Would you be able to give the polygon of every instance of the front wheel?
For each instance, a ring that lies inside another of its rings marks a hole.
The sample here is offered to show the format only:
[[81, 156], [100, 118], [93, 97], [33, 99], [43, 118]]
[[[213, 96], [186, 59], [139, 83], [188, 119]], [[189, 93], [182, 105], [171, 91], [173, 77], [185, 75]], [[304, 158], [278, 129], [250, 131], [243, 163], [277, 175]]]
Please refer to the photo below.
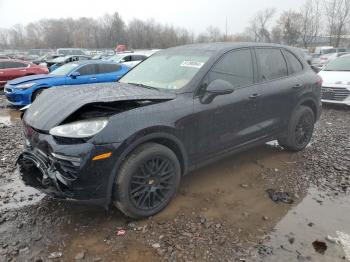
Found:
[[127, 158], [122, 165], [120, 170], [115, 180], [113, 201], [116, 207], [120, 209], [125, 215], [135, 218], [141, 218], [151, 216], [156, 214], [166, 207], [174, 196], [180, 183], [181, 171], [179, 160], [173, 151], [162, 145], [154, 143], [146, 143], [134, 150]]
[[34, 102], [37, 98], [44, 90], [44, 88], [42, 88], [37, 90], [33, 93], [32, 98], [32, 102]]
[[292, 151], [299, 151], [304, 149], [309, 143], [312, 137], [315, 121], [315, 117], [312, 109], [306, 106], [300, 106], [293, 114], [290, 120], [286, 136], [282, 138], [278, 139], [279, 144], [286, 149]]

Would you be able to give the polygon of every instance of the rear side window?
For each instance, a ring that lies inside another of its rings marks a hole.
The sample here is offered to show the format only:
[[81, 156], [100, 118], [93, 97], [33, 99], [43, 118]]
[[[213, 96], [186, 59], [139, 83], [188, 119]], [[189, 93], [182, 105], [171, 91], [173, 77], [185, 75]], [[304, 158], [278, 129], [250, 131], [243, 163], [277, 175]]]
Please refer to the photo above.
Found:
[[82, 75], [93, 75], [98, 73], [98, 69], [96, 65], [92, 64], [87, 64], [89, 65], [86, 65], [82, 67], [77, 70], [80, 74], [80, 75], [84, 76]]
[[78, 57], [78, 60], [82, 61], [83, 60], [89, 60], [89, 58], [87, 57], [82, 56]]
[[120, 61], [125, 62], [130, 62], [131, 60], [131, 56], [126, 56]]
[[27, 64], [19, 62], [15, 62], [9, 61], [8, 62], [4, 62], [3, 68], [5, 69], [9, 68], [7, 69], [12, 68], [20, 68], [27, 67]]
[[214, 67], [209, 74], [209, 83], [215, 80], [219, 79], [224, 80], [229, 82], [236, 88], [237, 88], [253, 84], [254, 80], [253, 67], [251, 53], [249, 49], [244, 49], [242, 50], [232, 51], [224, 56]]
[[290, 52], [285, 50], [284, 52], [288, 63], [290, 74], [295, 74], [301, 72], [303, 70], [303, 66], [299, 60], [297, 59], [295, 55], [294, 55]]
[[133, 55], [131, 59], [133, 60], [131, 61], [142, 61], [148, 57], [141, 55], [135, 55], [134, 56]]
[[259, 74], [260, 72], [259, 78], [261, 81], [265, 81], [272, 80], [287, 76], [288, 75], [287, 70], [287, 65], [285, 60], [280, 49], [266, 48], [260, 48], [256, 49], [256, 55], [258, 60], [259, 68]]
[[5, 62], [0, 62], [0, 69], [4, 69], [5, 67]]
[[115, 72], [120, 70], [121, 66], [117, 64], [99, 64], [97, 65], [98, 71], [98, 73], [101, 74]]

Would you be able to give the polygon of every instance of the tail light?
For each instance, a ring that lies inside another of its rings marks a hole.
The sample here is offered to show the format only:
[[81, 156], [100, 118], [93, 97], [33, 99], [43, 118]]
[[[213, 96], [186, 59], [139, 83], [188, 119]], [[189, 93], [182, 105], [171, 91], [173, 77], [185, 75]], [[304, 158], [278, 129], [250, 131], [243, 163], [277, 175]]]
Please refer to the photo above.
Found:
[[323, 83], [323, 80], [321, 76], [317, 75], [317, 79], [316, 83], [317, 87], [321, 88]]

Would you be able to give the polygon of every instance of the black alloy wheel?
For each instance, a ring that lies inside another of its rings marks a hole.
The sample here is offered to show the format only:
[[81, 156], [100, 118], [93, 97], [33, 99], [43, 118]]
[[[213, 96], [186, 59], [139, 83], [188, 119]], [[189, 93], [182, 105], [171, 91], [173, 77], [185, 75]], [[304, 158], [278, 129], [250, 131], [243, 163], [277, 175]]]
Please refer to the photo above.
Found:
[[175, 170], [169, 159], [162, 156], [157, 156], [145, 161], [138, 169], [136, 173], [132, 176], [129, 189], [129, 194], [131, 201], [135, 206], [136, 208], [145, 210], [154, 209], [169, 198], [173, 187], [175, 183]]

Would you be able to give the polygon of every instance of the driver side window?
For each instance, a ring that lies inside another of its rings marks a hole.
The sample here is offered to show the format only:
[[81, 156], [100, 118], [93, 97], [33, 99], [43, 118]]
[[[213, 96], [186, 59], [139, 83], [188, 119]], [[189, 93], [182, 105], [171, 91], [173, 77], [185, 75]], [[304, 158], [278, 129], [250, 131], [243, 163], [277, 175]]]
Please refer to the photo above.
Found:
[[235, 89], [253, 84], [254, 82], [253, 66], [251, 53], [249, 49], [241, 49], [232, 51], [224, 55], [216, 65], [211, 70], [208, 75], [208, 84], [217, 79], [223, 80], [228, 82], [232, 84]]

